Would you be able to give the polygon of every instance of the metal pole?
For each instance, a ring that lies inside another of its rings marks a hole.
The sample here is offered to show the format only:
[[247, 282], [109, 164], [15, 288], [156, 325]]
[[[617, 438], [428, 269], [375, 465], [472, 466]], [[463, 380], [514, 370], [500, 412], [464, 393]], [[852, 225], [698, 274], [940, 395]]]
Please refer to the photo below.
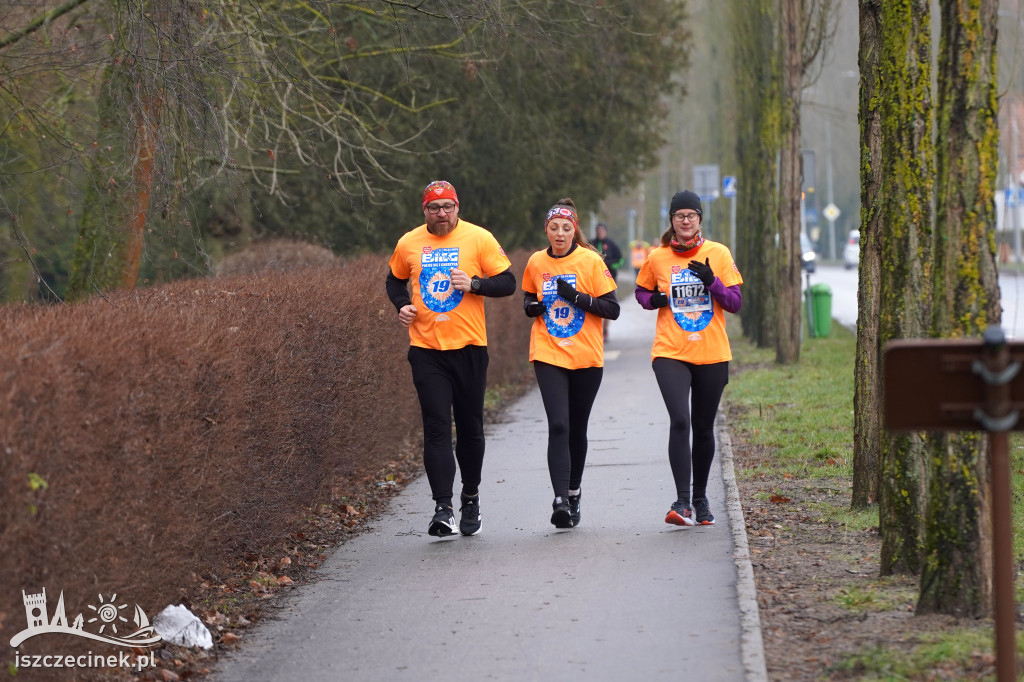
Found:
[[646, 214], [645, 207], [646, 203], [645, 192], [645, 180], [641, 180], [639, 188], [638, 204], [637, 227], [638, 233], [637, 240], [644, 240]]
[[1015, 658], [1015, 603], [1012, 561], [1012, 549], [1010, 471], [1008, 459], [1008, 431], [990, 433], [991, 454], [990, 461], [992, 484], [993, 562], [995, 614], [995, 647], [997, 662], [997, 682], [1014, 682], [1016, 665]]
[[811, 292], [811, 278], [810, 273], [806, 273], [805, 305], [807, 313], [808, 327], [808, 338], [815, 338], [815, 332], [813, 304], [813, 298]]
[[[826, 119], [825, 123], [826, 143], [826, 161], [828, 205], [833, 205], [833, 173], [831, 151], [831, 144], [830, 123]], [[835, 227], [835, 219], [828, 219], [830, 227], [830, 256], [831, 260], [837, 259], [837, 249]]]
[[[1002, 430], [990, 430], [990, 472], [992, 485], [991, 508], [993, 539], [993, 573], [995, 613], [995, 642], [997, 682], [1014, 682], [1016, 678], [1015, 645], [1015, 599], [1012, 556], [1011, 501], [1008, 436], [1008, 429], [1014, 426], [1001, 423]], [[991, 326], [983, 334], [985, 364], [990, 374], [984, 378], [985, 413], [990, 421], [999, 422], [1011, 413], [1010, 377], [1001, 376], [1009, 364], [1009, 352], [1002, 328]]]
[[[1009, 176], [1008, 186], [1013, 198], [1011, 209], [1012, 213], [1015, 261], [1019, 265], [1022, 261], [1022, 245], [1020, 223], [1018, 217], [1017, 198], [1016, 194], [1017, 180], [1016, 172], [1018, 152], [1018, 131], [1016, 107], [1011, 107], [1011, 115], [1012, 149], [1008, 156]], [[1006, 207], [1004, 204], [1004, 213]]]
[[[801, 234], [806, 234], [806, 224], [805, 201], [805, 196], [803, 192], [801, 192], [800, 205], [799, 203], [800, 217], [800, 230]], [[799, 249], [799, 239], [796, 247]]]
[[729, 245], [734, 255], [737, 253], [736, 236], [736, 196], [731, 196], [730, 217], [730, 240]]

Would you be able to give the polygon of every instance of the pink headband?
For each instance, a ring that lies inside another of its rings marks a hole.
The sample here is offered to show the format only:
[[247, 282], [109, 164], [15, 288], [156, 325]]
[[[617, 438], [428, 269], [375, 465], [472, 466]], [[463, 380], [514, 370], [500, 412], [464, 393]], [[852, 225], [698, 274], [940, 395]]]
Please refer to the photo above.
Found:
[[570, 208], [564, 205], [557, 205], [548, 211], [548, 212], [544, 222], [545, 226], [554, 218], [565, 218], [570, 220], [575, 228], [578, 229], [578, 218], [575, 212]]

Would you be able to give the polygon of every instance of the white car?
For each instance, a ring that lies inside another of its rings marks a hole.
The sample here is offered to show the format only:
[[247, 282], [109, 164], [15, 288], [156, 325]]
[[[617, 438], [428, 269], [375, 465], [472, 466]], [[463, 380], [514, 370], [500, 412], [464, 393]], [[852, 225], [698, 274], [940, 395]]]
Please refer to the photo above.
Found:
[[805, 272], [810, 273], [814, 273], [816, 269], [816, 254], [810, 239], [802, 230], [800, 234], [802, 267]]
[[843, 249], [843, 261], [845, 269], [852, 269], [857, 267], [859, 262], [859, 244], [860, 234], [859, 230], [851, 230], [847, 241]]

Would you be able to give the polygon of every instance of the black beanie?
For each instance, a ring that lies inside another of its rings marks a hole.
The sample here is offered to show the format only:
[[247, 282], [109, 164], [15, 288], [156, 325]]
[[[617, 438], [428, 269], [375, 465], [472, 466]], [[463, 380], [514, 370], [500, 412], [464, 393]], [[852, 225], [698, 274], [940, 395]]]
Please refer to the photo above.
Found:
[[674, 214], [679, 210], [684, 209], [692, 209], [702, 216], [701, 202], [699, 196], [693, 192], [688, 190], [683, 190], [675, 194], [671, 200], [669, 214], [670, 216]]

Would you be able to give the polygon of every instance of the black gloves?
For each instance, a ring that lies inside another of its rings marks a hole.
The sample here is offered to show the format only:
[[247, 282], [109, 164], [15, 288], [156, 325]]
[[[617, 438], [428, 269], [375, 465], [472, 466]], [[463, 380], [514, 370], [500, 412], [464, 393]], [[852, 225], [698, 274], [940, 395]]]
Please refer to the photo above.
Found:
[[656, 308], [661, 308], [668, 305], [668, 298], [666, 294], [660, 291], [657, 285], [656, 285], [651, 297], [651, 304]]
[[704, 263], [694, 260], [689, 261], [688, 269], [698, 277], [707, 289], [714, 283], [715, 276], [709, 264], [709, 260], [707, 257]]
[[557, 292], [560, 297], [575, 305], [577, 300], [578, 293], [576, 289], [564, 279], [559, 278], [556, 282]]
[[539, 301], [531, 301], [524, 306], [527, 317], [534, 318], [543, 315], [546, 311], [546, 307], [544, 303]]

